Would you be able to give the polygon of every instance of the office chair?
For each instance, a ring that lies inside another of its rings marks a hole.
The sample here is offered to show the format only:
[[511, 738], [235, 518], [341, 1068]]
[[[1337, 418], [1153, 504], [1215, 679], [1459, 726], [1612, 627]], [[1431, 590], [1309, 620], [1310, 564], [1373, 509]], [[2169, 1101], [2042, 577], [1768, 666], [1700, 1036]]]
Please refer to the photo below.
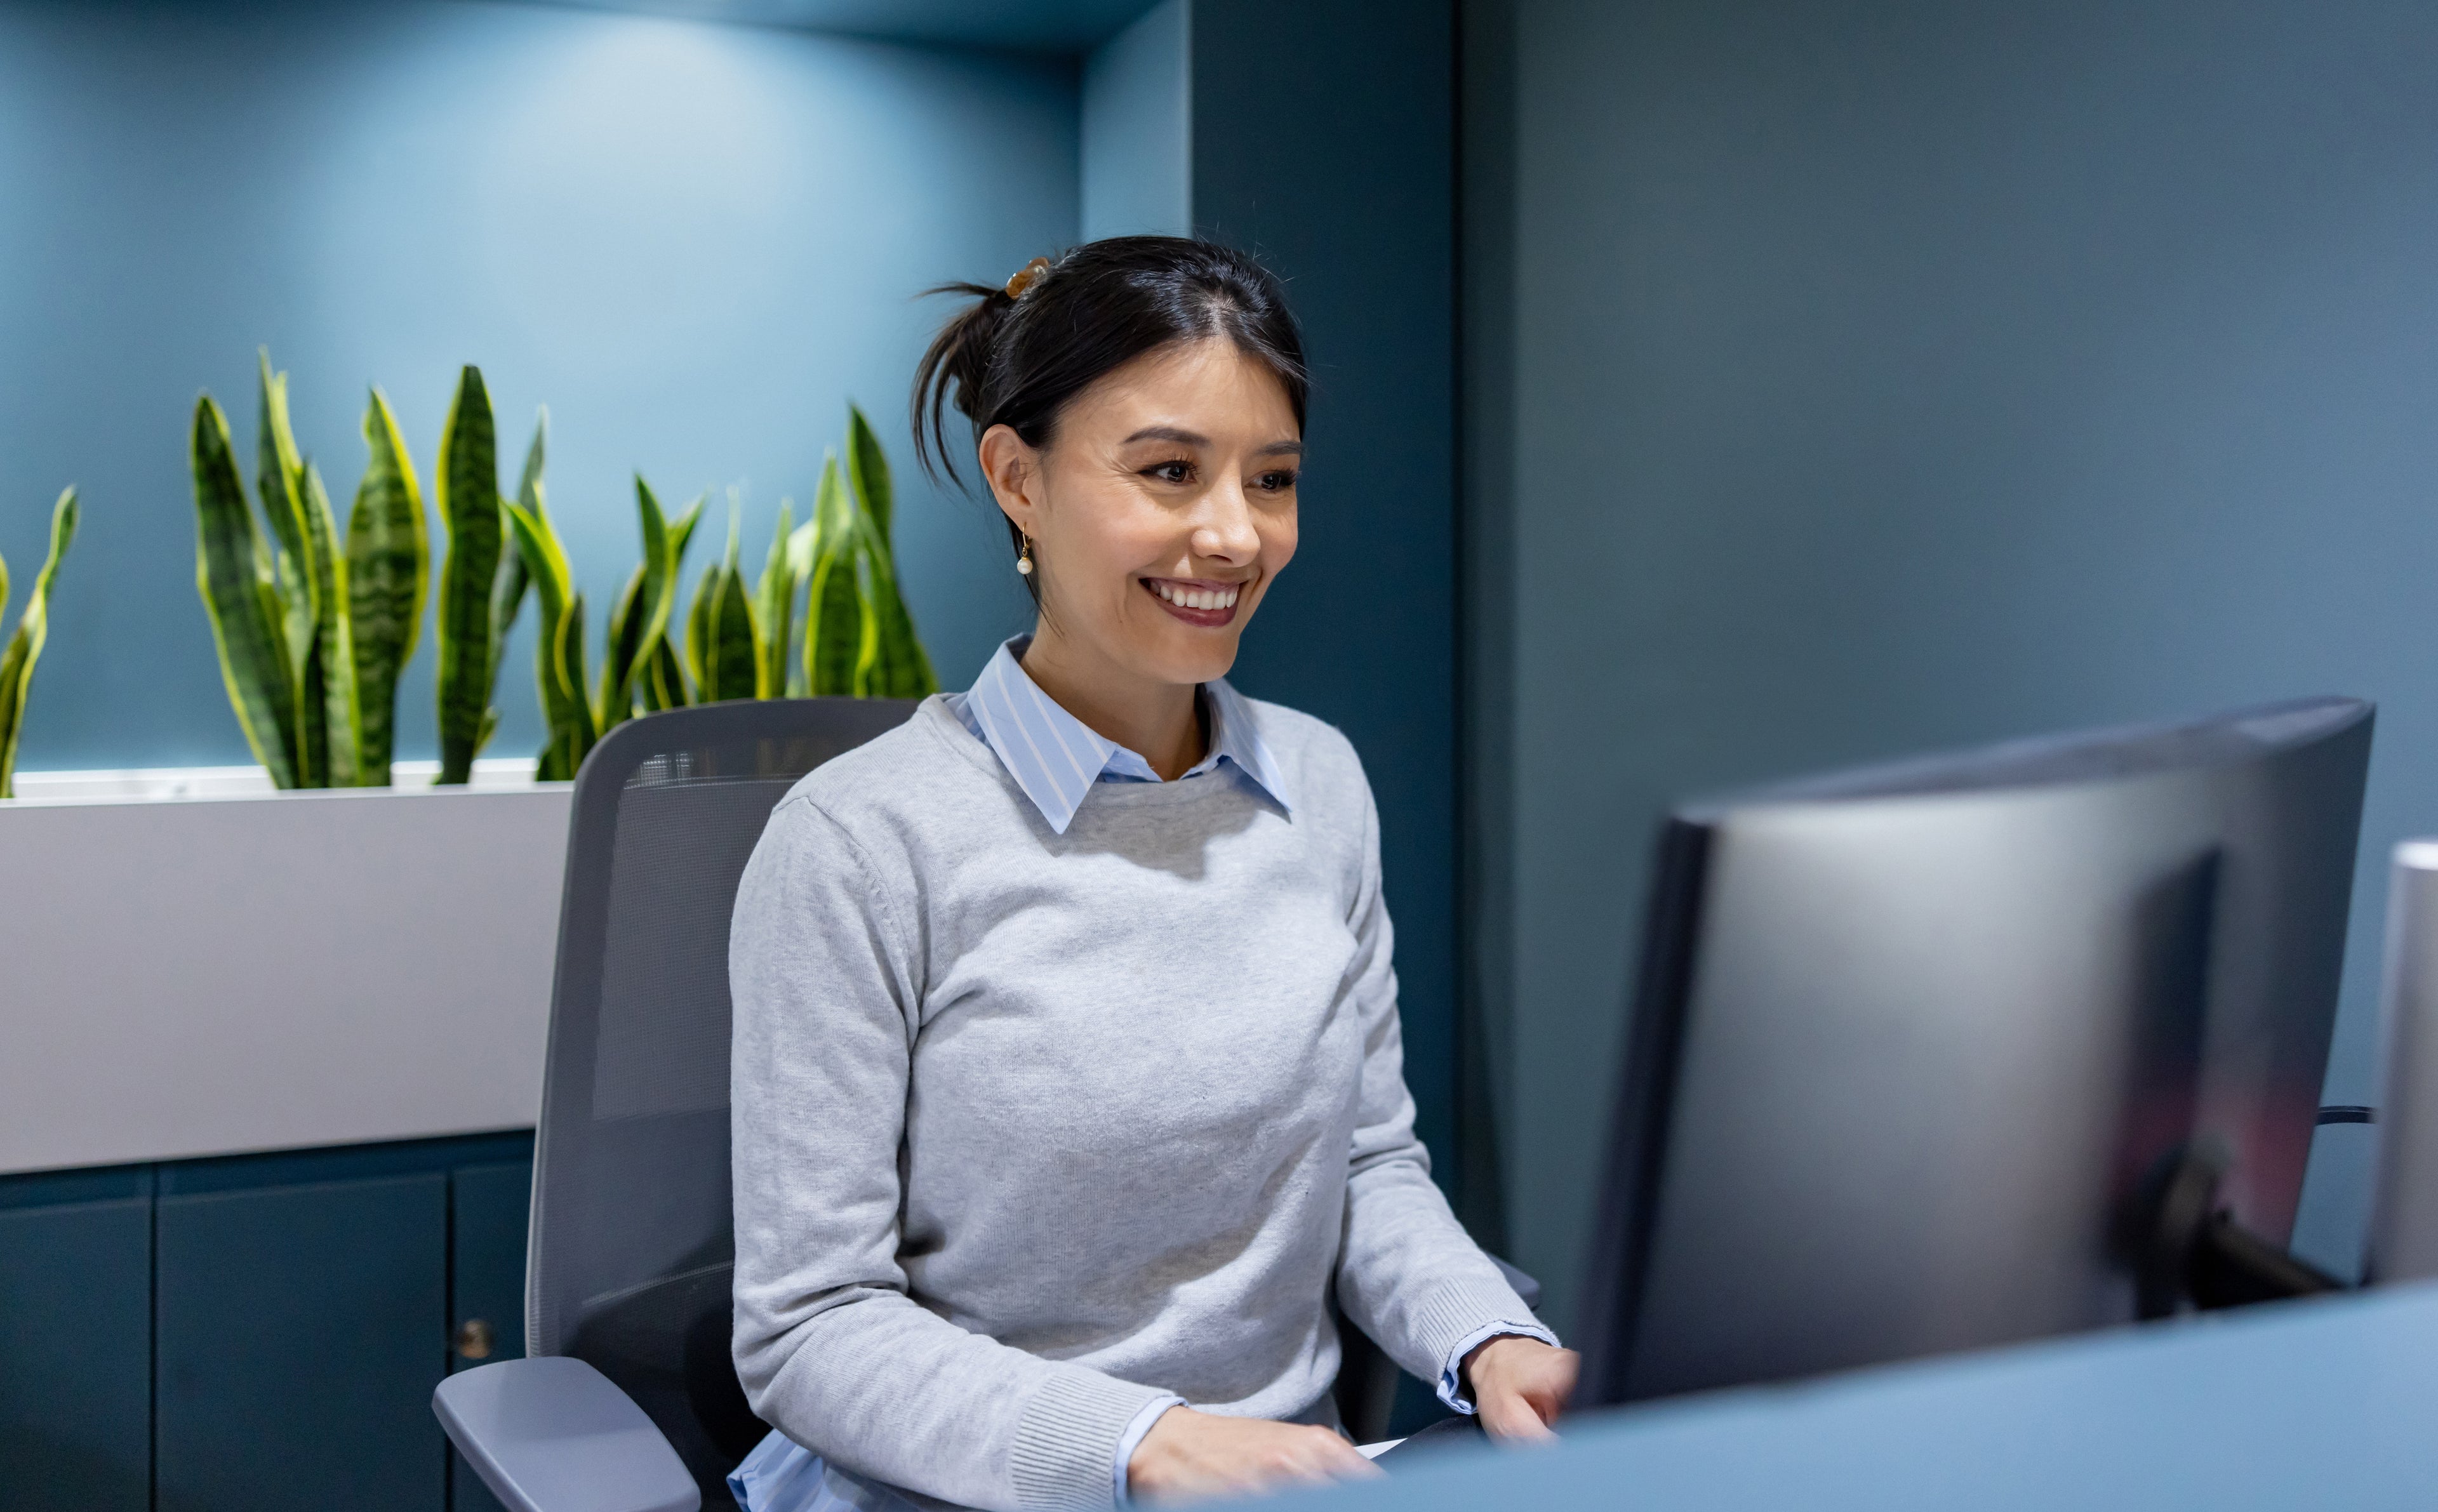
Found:
[[[617, 727], [591, 752], [575, 781], [528, 1239], [525, 1357], [452, 1374], [434, 1393], [434, 1410], [455, 1447], [510, 1512], [686, 1512], [730, 1505], [725, 1475], [768, 1431], [751, 1411], [732, 1366], [729, 928], [735, 888], [773, 806], [804, 772], [905, 721], [913, 702], [826, 698], [730, 702], [656, 713]], [[1397, 1371], [1350, 1327], [1337, 1395], [1351, 1427], [1381, 1436]], [[1531, 1303], [1538, 1288], [1510, 1270]]]

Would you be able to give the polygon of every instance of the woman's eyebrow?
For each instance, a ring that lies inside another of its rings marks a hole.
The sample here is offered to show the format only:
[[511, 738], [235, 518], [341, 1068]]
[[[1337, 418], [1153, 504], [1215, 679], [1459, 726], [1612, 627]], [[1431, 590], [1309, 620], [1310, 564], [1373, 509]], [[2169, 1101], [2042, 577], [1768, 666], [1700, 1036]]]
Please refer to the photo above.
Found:
[[1254, 454], [1258, 456], [1290, 456], [1300, 458], [1304, 453], [1304, 447], [1299, 441], [1283, 440], [1263, 447]]
[[1157, 440], [1195, 447], [1206, 447], [1210, 445], [1209, 438], [1198, 433], [1174, 427], [1155, 426], [1142, 429], [1128, 436], [1122, 445], [1128, 445], [1144, 440]]

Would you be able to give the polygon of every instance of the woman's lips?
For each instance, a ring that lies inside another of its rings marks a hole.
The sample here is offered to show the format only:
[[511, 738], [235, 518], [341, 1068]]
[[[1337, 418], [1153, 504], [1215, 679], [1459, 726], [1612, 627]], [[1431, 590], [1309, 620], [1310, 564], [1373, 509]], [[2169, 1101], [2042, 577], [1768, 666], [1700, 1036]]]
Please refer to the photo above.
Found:
[[1218, 627], [1229, 624], [1236, 615], [1242, 595], [1250, 584], [1200, 580], [1148, 578], [1139, 580], [1146, 590], [1171, 616], [1196, 626]]

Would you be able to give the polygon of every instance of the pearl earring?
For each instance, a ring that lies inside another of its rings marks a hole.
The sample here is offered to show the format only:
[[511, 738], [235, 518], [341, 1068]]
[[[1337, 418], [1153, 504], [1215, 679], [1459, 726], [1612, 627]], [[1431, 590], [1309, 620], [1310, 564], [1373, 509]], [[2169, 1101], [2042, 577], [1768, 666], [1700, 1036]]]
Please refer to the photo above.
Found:
[[1034, 571], [1034, 565], [1032, 558], [1029, 536], [1023, 536], [1022, 546], [1016, 569], [1020, 574], [1029, 576]]

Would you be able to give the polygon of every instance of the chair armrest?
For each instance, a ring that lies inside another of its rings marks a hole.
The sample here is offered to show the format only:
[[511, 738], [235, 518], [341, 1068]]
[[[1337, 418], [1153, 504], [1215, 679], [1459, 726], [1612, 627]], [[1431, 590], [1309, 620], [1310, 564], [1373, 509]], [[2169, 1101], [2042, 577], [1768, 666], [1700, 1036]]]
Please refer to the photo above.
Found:
[[1493, 1255], [1490, 1257], [1507, 1281], [1528, 1307], [1537, 1313], [1542, 1298], [1542, 1288], [1537, 1279], [1501, 1257]]
[[502, 1362], [449, 1376], [433, 1393], [433, 1409], [450, 1441], [509, 1512], [699, 1512], [701, 1494], [674, 1450], [639, 1406], [588, 1363], [569, 1357], [539, 1357]]

